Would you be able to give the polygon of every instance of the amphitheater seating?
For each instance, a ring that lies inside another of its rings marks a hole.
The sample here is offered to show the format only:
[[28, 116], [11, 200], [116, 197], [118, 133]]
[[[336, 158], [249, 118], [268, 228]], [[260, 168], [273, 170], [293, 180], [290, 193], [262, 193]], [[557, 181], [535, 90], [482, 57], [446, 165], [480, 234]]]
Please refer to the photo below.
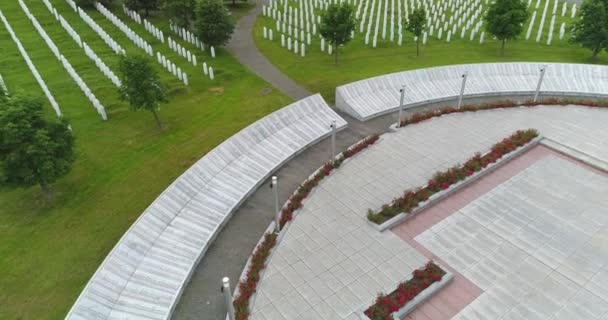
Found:
[[242, 130], [211, 151], [191, 167], [163, 192], [144, 212], [123, 236], [93, 276], [65, 319], [168, 319], [192, 271], [217, 233], [244, 199], [278, 167], [308, 146], [330, 134], [330, 122], [335, 119], [340, 130], [346, 126], [346, 122], [327, 106], [324, 100], [318, 94], [296, 102], [267, 116]]
[[606, 96], [608, 83], [608, 67], [596, 65], [552, 63], [487, 63], [438, 67], [401, 72], [366, 79], [341, 86], [336, 89], [336, 107], [361, 120], [367, 120], [380, 115], [392, 112], [398, 109], [400, 96], [399, 89], [404, 85], [406, 92], [404, 102], [406, 108], [434, 102], [456, 99], [459, 95], [462, 81], [461, 75], [467, 70], [468, 75], [464, 97], [478, 97], [504, 95], [534, 95], [540, 74], [540, 69], [543, 65], [547, 66], [541, 89], [542, 94], [576, 96]]

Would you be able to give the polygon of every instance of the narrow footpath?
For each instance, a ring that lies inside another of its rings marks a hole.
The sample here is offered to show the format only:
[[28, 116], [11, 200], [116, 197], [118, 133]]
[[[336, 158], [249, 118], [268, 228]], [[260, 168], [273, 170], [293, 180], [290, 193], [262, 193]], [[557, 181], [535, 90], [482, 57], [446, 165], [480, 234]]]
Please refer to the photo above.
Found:
[[261, 13], [263, 0], [256, 0], [256, 6], [245, 16], [240, 19], [236, 27], [231, 39], [226, 48], [234, 56], [244, 65], [257, 75], [265, 80], [280, 91], [295, 100], [299, 100], [313, 94], [306, 89], [295, 82], [284, 74], [267, 59], [258, 49], [255, 44], [252, 34], [257, 16]]
[[[176, 320], [215, 320], [224, 319], [226, 310], [220, 290], [222, 276], [228, 276], [234, 286], [241, 273], [250, 254], [274, 216], [274, 203], [272, 191], [269, 187], [270, 182], [266, 181], [252, 194], [234, 214], [214, 241], [197, 267], [178, 304], [172, 318]], [[275, 172], [279, 182], [279, 200], [282, 205], [292, 193], [308, 176], [329, 159], [331, 151], [330, 139], [326, 138], [295, 157]], [[383, 133], [395, 119], [394, 115], [381, 117], [367, 122], [363, 125], [359, 122], [345, 115], [341, 114], [349, 123], [348, 127], [337, 134], [336, 141], [336, 151], [341, 151], [370, 134], [378, 132]]]

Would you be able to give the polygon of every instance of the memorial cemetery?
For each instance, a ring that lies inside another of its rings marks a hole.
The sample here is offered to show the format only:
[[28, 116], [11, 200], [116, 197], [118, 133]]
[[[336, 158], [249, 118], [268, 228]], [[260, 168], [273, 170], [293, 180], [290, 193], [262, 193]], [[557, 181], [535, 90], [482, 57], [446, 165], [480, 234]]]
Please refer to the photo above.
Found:
[[0, 319], [58, 319], [81, 320], [133, 319], [326, 320], [424, 319], [605, 319], [608, 315], [608, 197], [608, 35], [608, 7], [600, 0], [271, 0], [257, 1], [179, 0], [0, 0]]
[[[380, 74], [424, 67], [464, 63], [502, 61], [521, 61], [590, 62], [582, 49], [579, 54], [572, 55], [579, 47], [569, 41], [574, 20], [581, 3], [558, 1], [524, 1], [529, 14], [522, 33], [514, 41], [507, 41], [504, 58], [499, 53], [500, 43], [486, 31], [483, 19], [491, 2], [482, 1], [394, 1], [388, 0], [364, 1], [345, 1], [354, 8], [357, 25], [353, 32], [352, 40], [339, 49], [345, 60], [350, 60], [349, 67], [339, 68], [327, 68], [333, 63], [330, 50], [334, 51], [319, 34], [321, 16], [334, 1], [269, 1], [262, 9], [262, 16], [257, 20], [254, 30], [257, 47], [281, 70], [312, 91], [318, 91], [331, 101], [334, 88], [344, 83]], [[417, 8], [425, 8], [426, 20], [421, 41], [421, 56], [414, 60], [416, 38], [404, 28], [411, 14]], [[306, 44], [306, 57], [296, 54], [293, 47], [295, 41]]]

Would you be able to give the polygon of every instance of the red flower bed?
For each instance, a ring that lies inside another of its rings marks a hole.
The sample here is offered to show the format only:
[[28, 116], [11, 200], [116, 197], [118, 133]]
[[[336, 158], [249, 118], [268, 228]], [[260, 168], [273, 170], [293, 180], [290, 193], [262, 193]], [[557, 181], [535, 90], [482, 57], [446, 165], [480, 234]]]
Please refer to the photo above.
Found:
[[608, 101], [601, 101], [565, 99], [556, 99], [552, 98], [536, 102], [530, 100], [520, 104], [509, 100], [500, 101], [489, 103], [474, 105], [466, 105], [458, 109], [454, 107], [447, 107], [435, 110], [423, 111], [415, 113], [409, 117], [400, 121], [400, 125], [401, 127], [423, 121], [446, 114], [462, 112], [474, 112], [483, 110], [487, 110], [503, 108], [510, 108], [522, 106], [533, 107], [540, 105], [566, 105], [573, 104], [591, 107], [608, 107]]
[[520, 130], [496, 144], [492, 146], [491, 150], [484, 155], [477, 153], [462, 165], [458, 165], [445, 171], [436, 173], [428, 182], [426, 186], [417, 189], [413, 191], [407, 191], [403, 196], [392, 201], [392, 203], [384, 205], [379, 212], [368, 211], [368, 220], [378, 224], [382, 223], [402, 212], [409, 213], [421, 203], [437, 192], [448, 189], [452, 185], [463, 180], [469, 176], [495, 162], [507, 154], [526, 144], [538, 136], [538, 131], [531, 129], [527, 130]]
[[[239, 283], [239, 295], [235, 299], [233, 303], [236, 320], [244, 320], [248, 319], [250, 314], [249, 309], [250, 298], [256, 291], [261, 272], [266, 266], [266, 260], [276, 244], [277, 233], [268, 233], [264, 235], [264, 240], [255, 250], [251, 257], [251, 262], [248, 270], [246, 274], [246, 278]], [[293, 212], [302, 207], [302, 201], [308, 196], [310, 192], [322, 179], [330, 174], [332, 170], [340, 167], [343, 161], [355, 155], [376, 142], [379, 138], [379, 134], [374, 134], [360, 141], [345, 151], [333, 162], [325, 163], [317, 173], [312, 178], [305, 181], [289, 199], [286, 207], [282, 210], [280, 223], [282, 228], [289, 221], [293, 218]]]
[[241, 281], [239, 284], [239, 296], [234, 300], [233, 305], [235, 309], [235, 316], [237, 320], [244, 320], [249, 318], [249, 305], [250, 297], [256, 292], [257, 284], [260, 278], [260, 273], [266, 267], [265, 263], [272, 250], [276, 243], [277, 234], [272, 233], [265, 234], [263, 242], [258, 246], [252, 255], [246, 279]]
[[311, 178], [307, 180], [301, 185], [298, 188], [294, 194], [289, 198], [287, 206], [282, 210], [280, 222], [281, 228], [289, 221], [291, 221], [293, 217], [293, 212], [301, 208], [302, 202], [309, 194], [312, 189], [317, 186], [320, 181], [331, 173], [331, 171], [340, 167], [343, 161], [355, 155], [376, 142], [379, 138], [379, 134], [374, 134], [360, 141], [343, 152], [332, 162], [325, 163], [319, 171]]
[[409, 280], [399, 284], [396, 290], [387, 295], [380, 294], [373, 305], [363, 312], [372, 320], [393, 320], [392, 313], [397, 311], [405, 305], [424, 290], [434, 283], [440, 281], [445, 273], [442, 269], [433, 262], [431, 260], [424, 268], [413, 271], [413, 277]]

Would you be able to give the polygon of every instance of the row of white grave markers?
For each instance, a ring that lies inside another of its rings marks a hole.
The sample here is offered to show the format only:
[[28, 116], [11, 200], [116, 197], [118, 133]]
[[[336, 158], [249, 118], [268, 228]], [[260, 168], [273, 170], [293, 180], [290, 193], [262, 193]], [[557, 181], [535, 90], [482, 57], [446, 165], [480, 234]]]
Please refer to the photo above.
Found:
[[64, 67], [68, 72], [72, 78], [87, 97], [93, 105], [96, 110], [103, 120], [107, 120], [107, 115], [104, 107], [92, 92], [86, 84], [80, 77], [64, 56], [62, 55], [60, 59]]
[[[400, 21], [407, 20], [410, 12], [419, 7], [424, 7], [427, 12], [427, 25], [423, 39], [432, 37], [449, 42], [457, 34], [463, 39], [474, 40], [479, 37], [479, 42], [483, 44], [481, 28], [483, 24], [484, 6], [488, 4], [489, 0], [449, 0], [437, 3], [431, 0], [372, 0], [345, 0], [356, 5], [356, 16], [359, 21], [358, 32], [365, 33], [365, 44], [377, 47], [378, 38], [394, 42], [397, 33], [397, 44], [402, 46], [403, 36], [403, 27]], [[323, 10], [333, 1], [315, 0], [299, 0], [294, 6], [287, 0], [270, 0], [269, 4], [262, 7], [263, 15], [275, 20], [276, 26], [275, 31], [301, 41], [305, 41], [304, 32], [309, 33], [320, 21], [320, 16], [315, 14], [314, 9]], [[556, 0], [553, 7], [553, 13], [557, 12], [558, 3]], [[562, 12], [566, 12], [566, 4], [562, 8]], [[267, 30], [267, 39], [271, 33]]]
[[77, 44], [81, 47], [82, 47], [82, 41], [80, 36], [79, 35], [72, 27], [63, 17], [64, 16], [59, 15], [59, 20], [60, 24], [64, 29]]
[[[129, 37], [136, 45], [145, 50], [148, 54], [153, 55], [153, 51], [152, 46], [145, 41], [109, 10], [99, 3], [96, 3], [96, 8], [108, 19]], [[188, 85], [188, 76], [179, 68], [171, 68], [171, 65], [165, 63], [164, 65], [163, 60], [168, 60], [163, 55], [157, 52], [157, 62], [162, 65], [175, 76], [185, 84]], [[180, 54], [196, 67], [197, 65], [197, 59], [195, 55], [188, 51], [170, 38], [168, 38], [169, 47]], [[125, 13], [137, 22], [141, 24], [141, 17], [136, 12], [128, 10], [127, 8], [123, 6]], [[162, 35], [161, 31], [145, 20], [146, 24], [146, 29], [150, 32], [155, 33], [151, 30], [159, 31]]]
[[144, 19], [144, 26], [146, 30], [150, 33], [157, 39], [163, 43], [165, 43], [164, 34], [160, 29], [155, 26], [150, 22], [148, 20]]
[[[546, 44], [550, 45], [552, 41], [555, 24], [558, 12], [559, 1], [555, 0], [553, 4], [549, 29], [549, 32], [547, 36], [547, 40]], [[550, 0], [547, 0], [543, 9], [535, 40], [536, 42], [540, 42], [541, 38], [542, 38], [545, 21], [547, 17], [547, 13], [549, 8]], [[525, 38], [528, 41], [530, 37], [536, 22], [537, 14], [536, 8], [537, 10], [541, 4], [540, 0], [537, 0], [535, 7], [535, 11], [533, 11], [527, 30]], [[562, 40], [565, 34], [566, 28], [565, 22], [562, 22], [560, 28], [559, 35], [559, 39]], [[560, 16], [565, 17], [568, 9], [568, 3], [564, 2], [562, 6], [561, 12]], [[571, 9], [571, 19], [576, 15], [576, 4], [572, 4]], [[529, 8], [531, 6], [532, 0], [529, 0], [528, 4]]]
[[[430, 13], [427, 17], [427, 28], [423, 35], [423, 42], [426, 43], [425, 37], [435, 37], [441, 40], [445, 33], [447, 43], [451, 40], [452, 34], [457, 33], [457, 28], [461, 28], [460, 36], [464, 39], [474, 40], [475, 37], [482, 25], [481, 17], [483, 14], [483, 5], [477, 0], [473, 1], [469, 0], [461, 1], [458, 0], [454, 1], [447, 1], [440, 4], [430, 3], [426, 1], [421, 2], [409, 1], [412, 11], [414, 6], [422, 6]], [[381, 2], [378, 8], [376, 23], [373, 36], [373, 42], [372, 47], [376, 47], [378, 38]], [[400, 1], [397, 1], [397, 21], [401, 21], [401, 13], [404, 11], [405, 19], [408, 20], [408, 11], [407, 0], [404, 4], [404, 10], [402, 10]], [[398, 45], [402, 45], [403, 35], [403, 27], [401, 23], [397, 23]], [[382, 28], [382, 39], [386, 39], [386, 24], [388, 20], [384, 10], [384, 16]], [[366, 44], [369, 44], [369, 40], [371, 33], [372, 19], [370, 19], [365, 37]], [[394, 23], [391, 23], [390, 32], [390, 41], [394, 43]], [[394, 7], [393, 0], [391, 0], [391, 13]], [[363, 24], [360, 24], [360, 31], [363, 32]], [[394, 13], [391, 17], [391, 21], [394, 21]], [[451, 15], [448, 20], [447, 16], [451, 11]], [[388, 0], [385, 4], [385, 9], [388, 5]], [[467, 32], [469, 32], [469, 37], [465, 37]], [[375, 3], [372, 3], [372, 10]], [[465, 5], [469, 8], [464, 9]]]
[[[192, 44], [198, 48], [203, 51], [205, 51], [205, 44], [201, 41], [191, 32], [190, 31], [180, 27], [172, 22], [170, 22], [170, 29], [176, 34], [180, 36], [183, 40]], [[212, 45], [210, 48], [210, 53], [212, 58], [215, 58], [215, 49]]]
[[271, 42], [273, 39], [273, 30], [264, 26], [263, 29], [263, 38], [265, 39], [269, 39]]
[[545, 21], [546, 16], [549, 4], [550, 1], [548, 0], [545, 3], [542, 14], [540, 22], [540, 26], [539, 26], [536, 38], [536, 42], [539, 42], [542, 35], [543, 28]]
[[9, 96], [10, 94], [3, 78], [1, 74], [0, 75], [0, 85], [2, 88], [4, 92], [5, 97], [6, 96]]
[[203, 71], [204, 75], [208, 76], [211, 80], [214, 80], [214, 71], [212, 67], [207, 65], [207, 64], [205, 61], [203, 64]]
[[[293, 46], [292, 45], [292, 41], [291, 37], [287, 37], [287, 49], [291, 52], [293, 47], [293, 52], [293, 53], [297, 55], [298, 55], [298, 53], [302, 56], [300, 57], [305, 57], [306, 51], [306, 45], [304, 42], [300, 43], [299, 44], [297, 39], [293, 39]], [[264, 29], [264, 36], [265, 40], [266, 38], [272, 41], [272, 30], [270, 30], [269, 34], [269, 38], [267, 34], [266, 29]], [[281, 34], [281, 46], [284, 47], [286, 46], [285, 34]]]
[[52, 5], [49, 0], [42, 0], [42, 1], [50, 12], [53, 14], [55, 14], [55, 10], [56, 11]]
[[189, 85], [188, 77], [186, 73], [182, 71], [180, 67], [178, 67], [172, 62], [167, 58], [159, 52], [156, 52], [157, 60], [158, 63], [160, 64], [168, 71], [176, 77], [181, 81], [187, 86]]
[[86, 54], [95, 64], [102, 73], [118, 88], [119, 88], [123, 85], [118, 77], [96, 54], [84, 41], [83, 44], [83, 48]]
[[11, 94], [6, 86], [6, 82], [4, 82], [4, 77], [3, 79], [1, 73], [0, 75], [0, 85], [4, 91], [4, 96], [9, 99]]
[[26, 62], [28, 67], [38, 83], [48, 100], [58, 117], [61, 117], [62, 115], [60, 108], [58, 104], [45, 83], [37, 69], [31, 60], [27, 52], [22, 45], [20, 41], [7, 20], [0, 9], [0, 19], [3, 23], [6, 29], [9, 33], [13, 41], [16, 45], [21, 55]]
[[125, 54], [125, 50], [110, 36], [82, 9], [77, 9], [77, 11], [82, 20], [94, 30], [111, 49], [117, 54]]
[[131, 29], [115, 15], [111, 11], [106, 8], [100, 3], [96, 1], [95, 5], [96, 9], [107, 19], [110, 21], [117, 27], [137, 46], [145, 51], [148, 55], [153, 56], [154, 52], [152, 46], [141, 37], [137, 33]]
[[4, 81], [4, 77], [3, 79], [1, 73], [0, 75], [0, 85], [4, 91], [4, 96], [9, 99], [11, 94], [8, 90], [7, 86], [6, 88], [6, 83]]
[[86, 84], [77, 73], [66, 58], [60, 53], [58, 48], [46, 33], [33, 14], [29, 10], [26, 4], [22, 0], [18, 0], [19, 4], [26, 15], [30, 20], [40, 35], [51, 50], [61, 62], [72, 78], [91, 102], [96, 110], [104, 120], [107, 120], [107, 116], [105, 112], [105, 109]]
[[74, 0], [66, 0], [66, 1], [71, 8], [76, 12], [82, 11], [81, 10], [76, 4]]
[[[111, 69], [102, 61], [92, 49], [83, 42], [78, 34], [68, 22], [61, 15], [57, 14], [56, 16], [59, 20], [60, 24], [64, 29], [79, 46], [84, 49], [85, 53], [95, 64], [104, 75], [117, 87], [121, 87], [121, 82]], [[58, 12], [51, 6], [49, 7], [49, 11], [54, 12]]]
[[56, 57], [59, 61], [61, 55], [58, 48], [55, 44], [50, 38], [43, 28], [29, 10], [29, 9], [22, 0], [17, 0], [21, 8], [32, 23], [39, 34], [47, 45], [51, 51]]
[[126, 15], [134, 21], [140, 24], [142, 23], [142, 19], [140, 15], [136, 11], [132, 10], [131, 10], [123, 3], [122, 7], [125, 14]]
[[204, 45], [192, 32], [182, 27], [180, 27], [176, 24], [171, 21], [170, 20], [170, 24], [169, 24], [171, 31], [178, 35], [185, 41], [197, 46], [198, 47], [202, 50], [204, 50], [205, 46]]
[[168, 44], [170, 48], [181, 56], [186, 59], [195, 66], [197, 66], [197, 59], [196, 54], [194, 54], [188, 50], [186, 49], [177, 42], [172, 39], [172, 38], [168, 37], [167, 40]]

